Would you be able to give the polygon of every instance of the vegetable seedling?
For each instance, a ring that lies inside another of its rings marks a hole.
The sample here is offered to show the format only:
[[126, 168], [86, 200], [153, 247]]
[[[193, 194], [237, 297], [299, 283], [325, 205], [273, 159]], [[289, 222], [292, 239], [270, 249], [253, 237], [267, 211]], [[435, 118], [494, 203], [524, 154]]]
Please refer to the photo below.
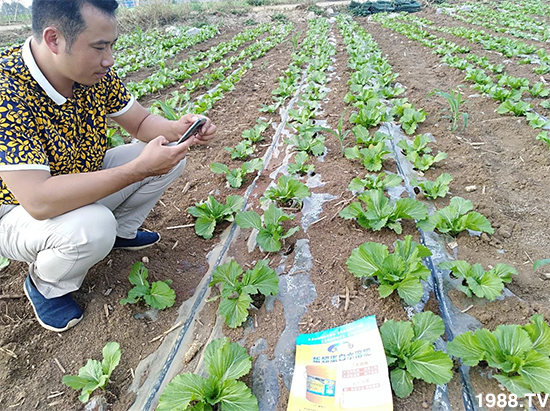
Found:
[[153, 308], [161, 310], [172, 306], [175, 301], [175, 291], [169, 287], [173, 280], [157, 281], [150, 284], [147, 280], [148, 274], [148, 270], [142, 262], [135, 262], [132, 266], [129, 278], [130, 283], [135, 286], [128, 292], [128, 297], [120, 300], [121, 305], [138, 303], [136, 302], [143, 300]]
[[[404, 219], [424, 220], [427, 216], [427, 210], [426, 206], [417, 200], [410, 198], [401, 198], [396, 201], [391, 201], [385, 196], [383, 191], [379, 189], [377, 190], [369, 190], [358, 196], [359, 202], [355, 202], [344, 208], [339, 214], [343, 219], [356, 219], [357, 223], [363, 227], [378, 231], [385, 227], [392, 229], [399, 235], [402, 231], [401, 220]], [[364, 203], [365, 209], [363, 207]]]
[[255, 240], [262, 250], [269, 252], [277, 252], [282, 248], [281, 240], [289, 237], [299, 230], [300, 226], [289, 229], [286, 233], [282, 223], [288, 220], [292, 220], [296, 217], [286, 214], [272, 202], [265, 211], [262, 217], [254, 211], [250, 211], [238, 212], [235, 217], [235, 221], [238, 226], [242, 228], [254, 228], [259, 232]]
[[358, 177], [353, 179], [348, 186], [349, 190], [354, 192], [361, 193], [368, 190], [375, 190], [380, 189], [385, 191], [389, 188], [399, 186], [403, 181], [401, 177], [395, 174], [386, 175], [383, 171], [378, 174], [367, 174], [363, 180]]
[[241, 167], [236, 169], [230, 170], [228, 166], [222, 163], [212, 163], [210, 167], [211, 171], [215, 173], [221, 174], [225, 174], [227, 182], [231, 187], [236, 188], [240, 188], [246, 175], [254, 172], [260, 170], [263, 166], [263, 159], [257, 158], [250, 161], [243, 163]]
[[423, 230], [428, 231], [436, 229], [441, 233], [448, 233], [453, 236], [457, 236], [461, 232], [467, 229], [493, 234], [494, 230], [485, 216], [477, 212], [471, 211], [473, 208], [473, 203], [460, 197], [453, 197], [450, 201], [449, 206], [442, 208], [427, 218], [417, 223], [417, 227]]
[[440, 385], [446, 384], [451, 380], [453, 363], [447, 354], [441, 351], [436, 351], [433, 344], [446, 330], [442, 319], [431, 312], [427, 311], [415, 314], [411, 322], [388, 320], [379, 328], [390, 372], [390, 379], [393, 391], [400, 398], [404, 398], [410, 395], [414, 388], [414, 380], [419, 379], [429, 383]]
[[439, 197], [445, 197], [449, 190], [449, 183], [454, 179], [451, 175], [447, 173], [443, 173], [434, 181], [427, 180], [423, 181], [418, 181], [415, 179], [411, 180], [411, 185], [419, 187], [423, 194], [426, 198], [434, 200]]
[[314, 164], [307, 164], [309, 157], [307, 153], [301, 151], [295, 154], [295, 163], [289, 163], [288, 168], [288, 172], [291, 174], [296, 174], [303, 175], [313, 173], [315, 168]]
[[478, 365], [481, 361], [485, 361], [489, 367], [496, 369], [491, 375], [511, 393], [521, 398], [530, 393], [550, 392], [550, 328], [541, 314], [531, 316], [530, 323], [523, 326], [514, 324], [497, 326], [496, 330], [492, 332], [486, 329], [479, 329], [474, 332], [468, 331], [456, 337], [447, 344], [448, 354], [461, 359], [463, 364], [472, 367]]
[[457, 288], [469, 297], [475, 296], [481, 298], [485, 298], [491, 301], [500, 296], [504, 287], [504, 283], [510, 283], [512, 280], [512, 275], [517, 275], [518, 273], [516, 269], [503, 263], [499, 263], [493, 268], [485, 272], [480, 264], [474, 264], [472, 267], [468, 262], [461, 260], [456, 261], [445, 261], [439, 264], [439, 267], [451, 271], [453, 276], [462, 279], [462, 283]]
[[230, 343], [227, 338], [213, 340], [204, 350], [204, 364], [209, 376], [205, 378], [197, 374], [189, 373], [178, 375], [167, 385], [159, 399], [159, 404], [155, 411], [191, 410], [202, 411], [217, 409], [232, 411], [242, 410], [253, 411], [258, 411], [258, 403], [251, 391], [243, 382], [237, 380], [247, 374], [251, 370], [252, 358], [247, 354], [246, 349], [235, 343]]
[[396, 290], [400, 297], [408, 304], [412, 306], [420, 301], [424, 291], [421, 280], [426, 280], [431, 271], [423, 264], [422, 259], [431, 255], [430, 251], [425, 247], [412, 240], [412, 236], [406, 235], [404, 241], [396, 240], [394, 253], [390, 254], [386, 245], [374, 242], [368, 242], [353, 250], [346, 263], [350, 272], [358, 278], [367, 277], [376, 277], [379, 284], [379, 293], [382, 298], [386, 298]]
[[302, 200], [310, 195], [310, 192], [307, 186], [294, 177], [282, 174], [277, 183], [277, 185], [269, 188], [264, 192], [264, 195], [260, 201], [264, 203], [268, 200], [274, 201], [283, 206], [291, 206], [301, 208], [302, 204]]
[[267, 260], [260, 260], [253, 268], [243, 272], [242, 268], [233, 259], [228, 263], [217, 267], [212, 274], [212, 279], [209, 285], [211, 287], [221, 283], [221, 299], [218, 310], [219, 314], [224, 317], [227, 325], [232, 328], [242, 325], [248, 316], [248, 309], [253, 300], [251, 296], [260, 293], [265, 296], [272, 295], [276, 295], [279, 291], [279, 279], [274, 270], [269, 267]]
[[188, 208], [188, 212], [192, 215], [197, 218], [195, 225], [195, 230], [196, 234], [206, 239], [212, 238], [215, 227], [218, 222], [227, 221], [233, 221], [235, 213], [243, 207], [244, 203], [244, 198], [237, 195], [231, 195], [227, 197], [225, 205], [219, 202], [211, 194], [206, 201], [202, 203], [198, 203], [194, 206]]
[[90, 394], [98, 388], [104, 390], [114, 369], [118, 366], [121, 358], [121, 354], [120, 345], [116, 342], [108, 342], [104, 347], [102, 351], [104, 359], [100, 362], [92, 359], [88, 359], [87, 363], [84, 367], [80, 368], [77, 376], [71, 375], [67, 375], [63, 377], [62, 382], [67, 386], [76, 390], [82, 390], [78, 400], [84, 403], [88, 402]]

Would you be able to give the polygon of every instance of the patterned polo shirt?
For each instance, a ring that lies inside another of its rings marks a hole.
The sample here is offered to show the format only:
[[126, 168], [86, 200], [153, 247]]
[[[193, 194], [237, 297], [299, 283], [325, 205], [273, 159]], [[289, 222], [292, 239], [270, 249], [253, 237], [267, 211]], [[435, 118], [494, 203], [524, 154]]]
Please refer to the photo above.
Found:
[[[124, 113], [132, 106], [134, 99], [113, 70], [109, 70], [107, 74], [91, 87], [76, 83], [73, 88], [73, 98], [66, 98], [56, 91], [41, 72], [32, 55], [29, 37], [23, 46], [11, 47], [0, 54], [0, 171], [23, 170], [48, 170], [52, 176], [66, 174], [97, 171], [101, 169], [107, 146], [107, 117], [115, 117]], [[0, 178], [0, 204], [18, 204], [18, 202]]]

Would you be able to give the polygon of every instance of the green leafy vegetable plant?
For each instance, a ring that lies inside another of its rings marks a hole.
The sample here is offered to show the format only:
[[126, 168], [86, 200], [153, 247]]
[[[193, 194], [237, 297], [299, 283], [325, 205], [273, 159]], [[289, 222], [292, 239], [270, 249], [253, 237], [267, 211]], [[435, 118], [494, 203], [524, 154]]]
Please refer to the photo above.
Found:
[[527, 78], [517, 77], [505, 74], [501, 74], [498, 83], [501, 86], [507, 86], [512, 89], [525, 90], [529, 90], [529, 81]]
[[420, 188], [423, 194], [426, 198], [434, 200], [439, 197], [445, 197], [449, 190], [449, 183], [454, 179], [451, 175], [447, 173], [443, 173], [434, 181], [428, 180], [422, 181], [418, 181], [415, 179], [411, 180], [411, 184]]
[[166, 387], [160, 397], [156, 411], [173, 411], [177, 410], [188, 411], [204, 411], [216, 409], [227, 411], [236, 411], [241, 410], [258, 411], [257, 400], [247, 386], [242, 382], [237, 380], [247, 374], [251, 370], [252, 358], [247, 354], [246, 349], [235, 343], [230, 343], [227, 338], [213, 340], [204, 350], [204, 360], [205, 368], [209, 375], [207, 378], [191, 373], [187, 373], [176, 376]]
[[391, 136], [383, 132], [377, 131], [371, 136], [368, 129], [364, 126], [358, 125], [353, 128], [352, 131], [356, 139], [356, 143], [367, 147], [373, 145], [375, 145], [381, 142], [385, 142], [387, 140], [391, 139]]
[[517, 101], [521, 99], [522, 93], [518, 90], [511, 90], [503, 88], [497, 85], [493, 85], [486, 90], [479, 90], [485, 92], [496, 101], [503, 102], [507, 100], [513, 101]]
[[529, 89], [529, 93], [534, 97], [548, 97], [550, 93], [550, 91], [543, 83], [539, 82], [537, 83], [536, 83]]
[[244, 198], [237, 195], [231, 195], [227, 197], [225, 205], [219, 202], [214, 197], [210, 195], [206, 201], [202, 203], [198, 203], [193, 206], [188, 208], [188, 212], [198, 219], [195, 224], [195, 230], [196, 234], [206, 239], [212, 238], [216, 223], [224, 221], [233, 221], [235, 212], [241, 209], [244, 204]]
[[397, 146], [402, 149], [404, 154], [408, 158], [415, 153], [421, 156], [432, 152], [432, 149], [428, 145], [431, 141], [429, 136], [426, 134], [420, 134], [416, 136], [410, 145], [406, 139], [398, 141]]
[[431, 271], [423, 264], [422, 258], [431, 256], [431, 252], [425, 247], [412, 240], [412, 236], [406, 235], [404, 241], [396, 240], [394, 254], [389, 253], [386, 245], [374, 242], [363, 243], [359, 248], [354, 249], [347, 261], [348, 270], [357, 277], [376, 277], [379, 284], [379, 293], [382, 298], [386, 298], [396, 290], [400, 297], [408, 304], [412, 306], [420, 301], [424, 291], [420, 280], [426, 280]]
[[504, 287], [504, 283], [510, 283], [512, 280], [512, 275], [518, 274], [516, 269], [503, 263], [499, 263], [493, 268], [484, 272], [482, 265], [477, 263], [471, 266], [468, 262], [461, 260], [455, 261], [445, 261], [439, 264], [439, 268], [450, 270], [455, 277], [462, 278], [462, 284], [456, 287], [470, 297], [475, 296], [493, 301], [500, 295]]
[[548, 124], [548, 120], [546, 120], [538, 115], [537, 113], [533, 112], [527, 112], [526, 114], [526, 118], [530, 126], [535, 129], [539, 129], [544, 127]]
[[238, 212], [235, 217], [236, 224], [242, 228], [255, 228], [258, 232], [256, 239], [257, 244], [265, 251], [270, 252], [276, 252], [280, 250], [282, 245], [281, 240], [289, 237], [299, 230], [300, 227], [293, 227], [285, 233], [285, 229], [282, 225], [283, 221], [294, 220], [294, 216], [285, 214], [283, 210], [279, 208], [272, 202], [265, 211], [262, 217], [254, 211], [250, 211]]
[[290, 163], [288, 167], [288, 172], [291, 174], [298, 174], [303, 175], [308, 174], [314, 172], [314, 168], [315, 168], [313, 164], [306, 164], [309, 158], [308, 154], [305, 152], [299, 151], [301, 152], [296, 153], [295, 158], [295, 163]]
[[405, 108], [403, 115], [399, 120], [405, 133], [409, 134], [413, 134], [416, 130], [419, 123], [426, 121], [426, 113], [423, 109], [417, 110], [413, 108]]
[[517, 325], [499, 325], [493, 333], [486, 329], [479, 329], [474, 332], [469, 331], [458, 336], [448, 343], [447, 348], [449, 354], [462, 359], [463, 364], [473, 367], [484, 361], [499, 372], [491, 375], [511, 393], [523, 398], [527, 393], [550, 393], [550, 328], [541, 314], [531, 316], [530, 323], [523, 326]]
[[270, 122], [265, 122], [258, 120], [256, 125], [252, 128], [242, 132], [242, 138], [249, 140], [254, 143], [264, 140], [263, 134], [269, 126]]
[[397, 143], [397, 147], [401, 148], [406, 157], [406, 159], [412, 162], [415, 168], [424, 171], [428, 170], [433, 164], [447, 158], [447, 154], [443, 152], [439, 152], [436, 156], [431, 155], [432, 149], [428, 146], [430, 139], [427, 134], [421, 134], [416, 136], [411, 144], [406, 140], [402, 140]]
[[361, 193], [367, 190], [373, 190], [380, 189], [384, 191], [391, 187], [395, 187], [401, 184], [403, 180], [399, 175], [393, 174], [386, 175], [383, 171], [378, 174], [367, 174], [364, 179], [360, 179], [359, 177], [353, 178], [348, 186], [349, 191], [354, 191], [358, 193]]
[[460, 197], [453, 197], [450, 201], [449, 206], [442, 208], [427, 218], [417, 223], [417, 227], [428, 232], [435, 229], [442, 233], [448, 233], [453, 236], [467, 229], [493, 234], [494, 230], [486, 217], [479, 213], [473, 211], [473, 203]]
[[436, 163], [441, 161], [447, 158], [447, 154], [444, 152], [440, 152], [434, 156], [430, 154], [420, 155], [416, 153], [412, 153], [408, 158], [412, 161], [414, 168], [423, 171], [427, 170]]
[[549, 136], [547, 131], [541, 131], [536, 137], [536, 139], [545, 143], [550, 147], [550, 136]]
[[231, 159], [245, 159], [252, 155], [255, 151], [255, 147], [251, 141], [246, 139], [239, 142], [234, 148], [230, 147], [224, 147], [224, 150], [228, 151], [231, 155]]
[[114, 147], [122, 145], [126, 144], [125, 143], [123, 138], [119, 133], [118, 135], [117, 130], [116, 130], [112, 128], [108, 128], [106, 134], [108, 147]]
[[120, 300], [121, 305], [138, 303], [136, 302], [143, 300], [153, 308], [161, 310], [172, 306], [175, 301], [175, 291], [169, 287], [173, 280], [157, 281], [150, 284], [147, 280], [148, 274], [148, 270], [142, 262], [133, 263], [129, 277], [129, 281], [134, 287], [128, 292], [128, 297]]
[[382, 141], [369, 147], [363, 148], [359, 148], [359, 146], [350, 147], [345, 149], [345, 157], [352, 160], [356, 159], [360, 160], [363, 166], [369, 171], [373, 172], [378, 171], [382, 168], [384, 157], [391, 152], [386, 148], [385, 142]]
[[447, 354], [441, 351], [436, 351], [433, 344], [445, 331], [443, 319], [428, 311], [415, 314], [412, 318], [412, 322], [408, 321], [397, 321], [391, 320], [387, 321], [380, 327], [380, 331], [390, 373], [390, 379], [393, 390], [398, 397], [403, 398], [407, 397], [414, 390], [414, 380], [418, 379], [426, 382], [440, 385], [448, 383], [451, 379], [453, 363]]
[[488, 84], [492, 82], [492, 78], [488, 76], [483, 69], [470, 69], [466, 71], [466, 74], [464, 78], [465, 80], [469, 80], [477, 84]]
[[82, 390], [78, 400], [84, 403], [88, 402], [90, 394], [94, 391], [99, 388], [103, 390], [107, 384], [113, 371], [119, 364], [121, 357], [120, 345], [115, 342], [108, 342], [104, 347], [102, 351], [104, 359], [100, 362], [92, 359], [88, 359], [87, 364], [79, 370], [78, 376], [70, 375], [65, 375], [62, 380], [63, 384], [76, 390]]
[[[425, 205], [415, 199], [409, 198], [402, 198], [395, 201], [391, 201], [385, 196], [383, 191], [379, 189], [377, 190], [369, 190], [358, 196], [359, 202], [355, 202], [344, 208], [339, 214], [343, 219], [356, 219], [357, 223], [363, 227], [378, 231], [385, 227], [392, 229], [398, 234], [401, 234], [402, 228], [400, 220], [407, 219], [424, 220], [427, 216], [427, 209]], [[362, 203], [366, 204], [364, 209]]]
[[370, 128], [376, 126], [382, 122], [385, 121], [386, 117], [385, 106], [376, 99], [372, 99], [367, 103], [362, 105], [359, 112], [351, 114], [349, 121], [354, 124], [361, 125], [367, 128]]
[[211, 171], [215, 173], [222, 174], [226, 174], [226, 179], [230, 186], [234, 188], [240, 188], [246, 175], [254, 172], [260, 170], [263, 166], [263, 159], [257, 158], [250, 161], [243, 163], [240, 168], [230, 170], [228, 166], [222, 163], [212, 163], [210, 167]]
[[283, 206], [289, 206], [301, 208], [302, 200], [310, 195], [310, 192], [307, 186], [294, 177], [286, 175], [281, 175], [276, 185], [267, 189], [264, 193], [261, 202], [265, 202], [266, 199], [274, 201]]
[[524, 116], [532, 107], [530, 104], [523, 101], [513, 101], [509, 99], [501, 103], [497, 109], [497, 114], [505, 114], [510, 112], [516, 116]]
[[240, 265], [233, 260], [228, 263], [217, 267], [212, 274], [212, 279], [209, 285], [211, 287], [221, 283], [221, 299], [218, 310], [219, 314], [224, 317], [227, 325], [232, 328], [240, 326], [246, 319], [248, 315], [248, 309], [253, 300], [251, 296], [260, 293], [265, 296], [270, 295], [276, 295], [279, 291], [279, 279], [274, 270], [269, 267], [267, 260], [260, 260], [253, 269], [248, 270], [244, 273]]
[[324, 154], [326, 148], [324, 144], [325, 139], [324, 136], [318, 136], [314, 137], [317, 127], [311, 127], [307, 126], [304, 130], [300, 129], [301, 131], [298, 135], [293, 135], [288, 139], [284, 139], [285, 143], [295, 147], [295, 151], [302, 151], [315, 156], [319, 156]]

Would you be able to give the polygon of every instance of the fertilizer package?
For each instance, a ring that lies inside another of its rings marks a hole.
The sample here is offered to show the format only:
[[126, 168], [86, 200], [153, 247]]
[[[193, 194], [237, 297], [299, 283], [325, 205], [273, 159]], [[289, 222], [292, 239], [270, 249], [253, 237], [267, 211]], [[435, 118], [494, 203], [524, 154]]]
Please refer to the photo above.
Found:
[[385, 354], [375, 316], [368, 316], [346, 325], [315, 333], [299, 335], [297, 339], [295, 366], [287, 411], [340, 410], [375, 411], [388, 411], [393, 409], [391, 388]]

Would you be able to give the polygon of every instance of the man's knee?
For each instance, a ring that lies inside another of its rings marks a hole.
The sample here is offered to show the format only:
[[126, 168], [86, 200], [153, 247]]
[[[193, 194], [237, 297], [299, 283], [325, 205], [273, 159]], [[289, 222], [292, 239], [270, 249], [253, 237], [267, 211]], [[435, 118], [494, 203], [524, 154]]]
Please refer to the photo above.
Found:
[[81, 221], [74, 229], [74, 235], [73, 240], [77, 243], [81, 250], [86, 250], [98, 255], [104, 255], [100, 259], [109, 253], [114, 243], [116, 235], [117, 223], [113, 213], [105, 206], [98, 204], [91, 204], [75, 211], [76, 217]]

